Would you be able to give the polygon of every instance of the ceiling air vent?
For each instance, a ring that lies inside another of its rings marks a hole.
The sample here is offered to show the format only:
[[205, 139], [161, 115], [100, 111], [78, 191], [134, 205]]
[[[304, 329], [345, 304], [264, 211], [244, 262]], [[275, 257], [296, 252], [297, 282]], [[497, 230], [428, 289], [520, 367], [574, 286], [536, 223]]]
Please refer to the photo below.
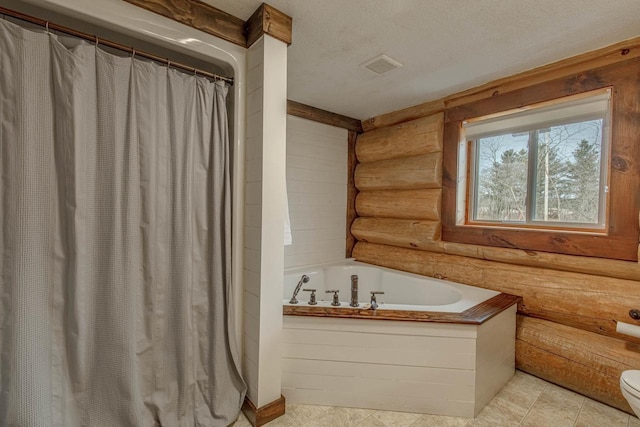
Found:
[[365, 68], [378, 74], [383, 74], [394, 69], [404, 66], [401, 63], [395, 60], [384, 54], [381, 54], [359, 65]]

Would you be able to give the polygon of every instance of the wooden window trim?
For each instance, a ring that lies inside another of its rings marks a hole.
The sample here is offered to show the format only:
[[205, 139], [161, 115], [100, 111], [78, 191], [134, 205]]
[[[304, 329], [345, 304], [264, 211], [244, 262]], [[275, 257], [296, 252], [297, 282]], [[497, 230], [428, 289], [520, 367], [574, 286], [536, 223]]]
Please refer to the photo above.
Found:
[[[638, 94], [640, 86], [640, 58], [618, 63], [533, 85], [445, 110], [443, 157], [443, 171], [442, 240], [446, 241], [480, 245], [634, 261], [638, 261], [638, 248], [640, 229], [638, 218], [640, 206], [640, 98]], [[462, 120], [478, 117], [606, 87], [612, 87], [609, 198], [609, 223], [605, 234], [579, 233], [568, 231], [502, 228], [498, 226], [456, 225], [457, 158]]]

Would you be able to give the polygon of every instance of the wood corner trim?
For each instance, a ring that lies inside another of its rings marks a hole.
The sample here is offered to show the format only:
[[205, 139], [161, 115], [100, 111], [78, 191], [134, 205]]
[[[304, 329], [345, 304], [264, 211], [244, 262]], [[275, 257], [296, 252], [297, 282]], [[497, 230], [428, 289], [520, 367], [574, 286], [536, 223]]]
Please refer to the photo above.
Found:
[[285, 398], [281, 394], [280, 398], [260, 408], [256, 408], [252, 401], [246, 395], [242, 407], [242, 411], [254, 427], [259, 427], [285, 414]]
[[360, 133], [362, 132], [361, 122], [357, 119], [324, 110], [304, 104], [295, 101], [289, 100], [287, 102], [287, 114], [298, 117], [322, 123]]
[[262, 4], [249, 19], [246, 24], [246, 48], [254, 44], [263, 34], [267, 34], [289, 45], [292, 43], [292, 18], [275, 8], [263, 2]]

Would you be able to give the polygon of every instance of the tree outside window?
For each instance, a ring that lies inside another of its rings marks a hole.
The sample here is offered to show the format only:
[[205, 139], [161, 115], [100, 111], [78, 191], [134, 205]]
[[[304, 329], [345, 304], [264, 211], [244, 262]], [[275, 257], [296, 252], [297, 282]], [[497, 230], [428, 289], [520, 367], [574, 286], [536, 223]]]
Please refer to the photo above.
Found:
[[471, 221], [529, 222], [553, 222], [583, 224], [601, 224], [603, 191], [601, 183], [603, 118], [549, 126], [525, 132], [511, 133], [482, 137], [475, 141], [473, 193], [474, 206]]

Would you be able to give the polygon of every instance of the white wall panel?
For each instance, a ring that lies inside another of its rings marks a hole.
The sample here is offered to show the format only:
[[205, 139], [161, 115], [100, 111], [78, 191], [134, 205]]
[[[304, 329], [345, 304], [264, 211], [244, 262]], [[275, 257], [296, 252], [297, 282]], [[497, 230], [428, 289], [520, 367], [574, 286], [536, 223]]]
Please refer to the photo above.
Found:
[[283, 336], [282, 388], [288, 403], [299, 403], [342, 406], [469, 417], [475, 416], [514, 374], [515, 346], [515, 319], [516, 305], [479, 326], [425, 322], [330, 318], [297, 316], [285, 316]]
[[309, 344], [283, 344], [283, 352], [287, 357], [311, 360], [322, 360], [390, 364], [408, 366], [441, 367], [459, 369], [475, 369], [475, 352], [459, 353], [444, 346], [428, 353], [422, 353], [418, 351], [409, 351], [405, 348], [400, 349], [388, 348], [375, 349], [358, 347], [343, 347]]
[[385, 320], [351, 319], [348, 320], [336, 318], [323, 318], [321, 322], [316, 318], [305, 316], [284, 316], [283, 324], [286, 329], [301, 329], [335, 331], [349, 331], [373, 334], [389, 334], [415, 336], [434, 336], [468, 338], [477, 338], [477, 328], [468, 325], [456, 324]]
[[475, 380], [473, 370], [447, 369], [416, 366], [407, 366], [383, 364], [373, 364], [357, 362], [349, 362], [318, 360], [312, 362], [301, 359], [285, 358], [283, 362], [283, 373], [296, 374], [324, 375], [328, 374], [333, 376], [346, 377], [362, 377], [400, 381], [415, 381], [427, 383], [443, 384], [447, 383], [464, 386], [473, 386]]
[[[282, 321], [282, 299], [284, 275], [284, 238], [285, 188], [286, 139], [287, 69], [287, 44], [265, 34], [262, 38], [263, 95], [262, 138], [262, 191], [261, 204], [262, 208], [261, 239], [260, 294], [260, 321], [258, 397], [253, 402], [258, 409], [277, 400], [281, 397], [281, 377], [280, 373]], [[248, 66], [249, 71], [255, 67]]]
[[280, 398], [281, 387], [280, 364], [280, 337], [282, 329], [282, 310], [281, 301], [284, 268], [283, 229], [285, 190], [283, 184], [285, 179], [286, 139], [286, 105], [287, 45], [269, 36], [264, 36], [249, 48], [247, 56], [247, 137], [245, 147], [245, 165], [244, 188], [245, 204], [244, 227], [244, 330], [243, 373], [249, 386], [248, 397], [258, 409]]
[[315, 389], [339, 392], [361, 393], [365, 390], [372, 395], [381, 395], [386, 394], [390, 400], [401, 400], [418, 396], [425, 400], [446, 398], [472, 402], [474, 398], [474, 385], [457, 385], [449, 383], [432, 383], [416, 381], [404, 381], [363, 377], [323, 375], [299, 374], [284, 374], [283, 376], [283, 387], [289, 387], [294, 386], [305, 389]]
[[516, 324], [511, 319], [515, 318], [517, 308], [515, 305], [483, 324], [479, 327], [476, 366], [477, 375], [476, 404], [475, 413], [477, 414], [495, 395], [513, 375], [515, 368], [515, 352]]
[[346, 234], [347, 159], [348, 135], [347, 130], [291, 116], [287, 116], [287, 185], [293, 244], [285, 247], [285, 268], [338, 261], [345, 258]]
[[[245, 210], [244, 233], [244, 268], [243, 272], [244, 294], [244, 304], [243, 319], [244, 329], [242, 367], [243, 375], [248, 387], [247, 395], [254, 403], [258, 396], [258, 374], [259, 346], [247, 346], [248, 338], [258, 343], [260, 334], [259, 325], [260, 263], [246, 263], [246, 250], [257, 252], [260, 257], [261, 241], [260, 229], [262, 212], [261, 205], [261, 172], [258, 176], [253, 175], [249, 181], [247, 173], [249, 162], [257, 162], [262, 163], [262, 103], [257, 101], [262, 100], [263, 75], [254, 72], [249, 79], [249, 72], [246, 86], [251, 86], [252, 90], [247, 96], [247, 136], [245, 142]], [[261, 41], [248, 50], [247, 59], [247, 65], [255, 69], [257, 64], [262, 64], [262, 55], [263, 45]], [[257, 184], [260, 188], [258, 192], [249, 188]]]

